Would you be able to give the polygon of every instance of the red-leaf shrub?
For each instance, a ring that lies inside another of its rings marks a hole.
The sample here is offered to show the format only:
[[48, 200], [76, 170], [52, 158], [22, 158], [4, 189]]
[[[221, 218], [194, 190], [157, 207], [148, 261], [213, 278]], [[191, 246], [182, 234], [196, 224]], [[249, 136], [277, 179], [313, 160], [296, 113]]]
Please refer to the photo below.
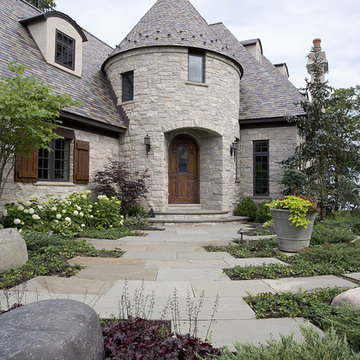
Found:
[[142, 172], [138, 172], [131, 173], [123, 164], [118, 161], [113, 161], [108, 164], [103, 171], [97, 171], [94, 176], [95, 190], [100, 194], [108, 196], [110, 198], [115, 197], [122, 201], [122, 207], [121, 211], [124, 215], [128, 214], [130, 210], [136, 206], [141, 198], [145, 198], [148, 191], [146, 184], [146, 182], [149, 177], [146, 169]]
[[211, 359], [216, 355], [220, 355], [220, 351], [200, 339], [190, 335], [172, 334], [166, 323], [146, 320], [139, 318], [130, 318], [127, 320], [111, 321], [105, 322], [102, 326], [104, 337], [105, 354], [107, 359], [111, 359], [118, 360], [122, 359], [131, 360], [168, 360], [198, 360], [196, 354], [206, 359]]

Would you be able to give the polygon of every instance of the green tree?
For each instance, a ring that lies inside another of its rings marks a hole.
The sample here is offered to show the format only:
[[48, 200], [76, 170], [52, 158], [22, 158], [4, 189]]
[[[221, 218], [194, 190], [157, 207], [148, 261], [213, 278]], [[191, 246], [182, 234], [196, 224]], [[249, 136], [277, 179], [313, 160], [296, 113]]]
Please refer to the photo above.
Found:
[[49, 7], [55, 8], [56, 6], [56, 5], [55, 1], [51, 0], [28, 0], [30, 3], [37, 7], [41, 10], [45, 10], [49, 9]]
[[0, 77], [0, 199], [6, 182], [15, 165], [15, 157], [31, 154], [35, 149], [42, 148], [46, 148], [50, 150], [48, 145], [52, 139], [60, 138], [53, 132], [61, 122], [58, 118], [61, 110], [68, 106], [79, 105], [79, 102], [72, 100], [69, 94], [64, 94], [58, 95], [53, 93], [50, 87], [42, 83], [33, 76], [25, 77], [24, 75], [25, 67], [13, 62], [7, 67], [17, 76], [11, 77]]
[[294, 155], [284, 162], [285, 166], [303, 171], [307, 176], [306, 195], [317, 201], [322, 210], [322, 218], [326, 217], [326, 211], [333, 209], [337, 210], [351, 205], [355, 206], [359, 199], [358, 194], [354, 190], [360, 174], [360, 86], [336, 90], [329, 86], [328, 82], [322, 81], [323, 69], [319, 51], [313, 49], [311, 54], [313, 61], [313, 81], [306, 80], [306, 89], [309, 99], [301, 102], [302, 107], [306, 113], [306, 117], [292, 117], [288, 120], [297, 123], [299, 134], [304, 141], [296, 148]]

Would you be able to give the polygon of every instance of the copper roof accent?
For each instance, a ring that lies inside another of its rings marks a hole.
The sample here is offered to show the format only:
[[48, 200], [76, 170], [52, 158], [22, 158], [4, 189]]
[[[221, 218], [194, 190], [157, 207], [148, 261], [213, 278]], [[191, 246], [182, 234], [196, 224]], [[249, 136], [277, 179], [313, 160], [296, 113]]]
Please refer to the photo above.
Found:
[[[283, 117], [289, 115], [304, 115], [304, 112], [299, 104], [295, 104], [305, 99], [292, 83], [275, 68], [266, 57], [262, 55], [261, 64], [257, 61], [235, 36], [221, 23], [210, 25], [216, 33], [218, 37], [230, 44], [233, 49], [235, 49], [237, 57], [243, 65], [244, 71], [244, 75], [241, 81], [240, 92], [240, 108], [239, 119], [262, 119], [278, 117]], [[252, 40], [255, 43], [258, 39]]]
[[171, 46], [195, 48], [212, 51], [223, 55], [231, 59], [237, 63], [242, 71], [241, 62], [234, 56], [235, 52], [231, 50], [229, 44], [219, 39], [216, 34], [205, 20], [188, 0], [158, 0], [121, 42], [110, 55], [109, 59], [120, 53], [139, 48], [158, 46]]

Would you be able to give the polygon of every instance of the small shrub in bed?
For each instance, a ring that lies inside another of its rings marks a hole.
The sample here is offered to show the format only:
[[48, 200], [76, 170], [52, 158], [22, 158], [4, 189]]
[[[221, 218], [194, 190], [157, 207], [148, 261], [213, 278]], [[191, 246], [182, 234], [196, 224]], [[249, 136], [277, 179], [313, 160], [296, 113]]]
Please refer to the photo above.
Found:
[[117, 360], [124, 359], [133, 360], [137, 359], [148, 360], [161, 359], [198, 360], [197, 354], [204, 359], [213, 359], [215, 355], [220, 355], [220, 351], [209, 344], [191, 335], [186, 335], [172, 334], [169, 325], [165, 322], [151, 321], [139, 318], [130, 317], [129, 319], [125, 320], [107, 321], [102, 324], [104, 339], [105, 355], [107, 359], [112, 359]]
[[270, 221], [272, 219], [272, 215], [269, 207], [265, 205], [269, 202], [263, 202], [258, 206], [256, 216], [256, 222], [263, 223]]
[[311, 238], [311, 244], [314, 245], [318, 244], [331, 243], [350, 242], [355, 239], [355, 235], [352, 231], [345, 227], [340, 225], [335, 228], [327, 226], [323, 223], [320, 223], [314, 226], [313, 231]]
[[237, 216], [245, 216], [249, 218], [249, 221], [255, 221], [257, 212], [257, 207], [255, 203], [252, 199], [251, 197], [247, 197], [243, 199], [242, 199], [240, 203], [237, 206], [234, 211], [234, 215]]

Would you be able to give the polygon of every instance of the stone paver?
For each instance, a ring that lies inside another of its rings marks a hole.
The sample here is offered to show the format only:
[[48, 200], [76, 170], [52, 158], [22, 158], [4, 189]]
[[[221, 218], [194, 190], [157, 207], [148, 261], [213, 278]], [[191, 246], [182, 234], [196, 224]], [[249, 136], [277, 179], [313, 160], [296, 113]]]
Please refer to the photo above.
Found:
[[[358, 286], [349, 279], [360, 280], [360, 273], [347, 274], [348, 280], [334, 276], [323, 276], [308, 278], [297, 278], [232, 281], [223, 273], [223, 269], [235, 266], [258, 265], [283, 262], [273, 258], [258, 258], [236, 259], [227, 253], [208, 253], [201, 247], [206, 244], [223, 245], [229, 244], [234, 238], [239, 238], [237, 225], [224, 225], [208, 226], [200, 225], [194, 227], [174, 226], [168, 227], [163, 231], [152, 231], [146, 236], [127, 237], [116, 240], [91, 239], [87, 241], [99, 249], [109, 249], [120, 248], [126, 252], [122, 258], [97, 258], [77, 257], [69, 261], [70, 264], [79, 264], [82, 268], [79, 273], [70, 278], [44, 277], [37, 277], [10, 291], [0, 291], [0, 307], [5, 304], [19, 302], [23, 304], [44, 299], [66, 298], [85, 302], [94, 308], [101, 317], [118, 316], [121, 308], [120, 304], [125, 292], [133, 307], [142, 308], [143, 315], [153, 319], [174, 319], [170, 303], [177, 294], [175, 302], [179, 310], [179, 319], [184, 322], [184, 326], [188, 328], [189, 307], [193, 309], [201, 303], [201, 310], [198, 315], [200, 335], [205, 338], [217, 295], [218, 301], [217, 311], [214, 316], [215, 322], [211, 327], [211, 340], [215, 346], [229, 346], [232, 350], [234, 342], [239, 341], [255, 343], [266, 341], [271, 334], [275, 339], [279, 339], [279, 333], [288, 334], [294, 331], [296, 339], [301, 339], [298, 320], [290, 319], [271, 319], [257, 320], [253, 311], [243, 299], [249, 294], [257, 294], [263, 292], [273, 293], [287, 291], [311, 290], [319, 288], [338, 286], [346, 289]], [[152, 294], [156, 297], [153, 303]], [[163, 311], [167, 306], [168, 312]]]
[[342, 274], [348, 278], [360, 281], [360, 272], [355, 272], [357, 273]]
[[166, 251], [162, 251], [153, 252], [147, 251], [143, 252], [133, 251], [127, 251], [123, 256], [123, 258], [130, 259], [138, 259], [159, 260], [175, 260], [177, 259], [177, 255], [175, 251], [170, 251], [172, 252]]
[[216, 297], [217, 295], [221, 297], [232, 297], [236, 296], [241, 297], [246, 297], [248, 293], [255, 295], [264, 292], [268, 292], [275, 293], [276, 291], [262, 280], [241, 280], [239, 281], [230, 281], [232, 282], [224, 281], [215, 282], [211, 281], [191, 281], [192, 286], [195, 296], [200, 296], [203, 291], [206, 298], [207, 297]]
[[188, 293], [192, 297], [194, 297], [190, 281], [178, 281], [174, 283], [173, 281], [146, 281], [134, 280], [130, 281], [120, 280], [108, 291], [107, 295], [111, 296], [120, 297], [125, 293], [125, 288], [131, 299], [136, 291], [140, 291], [143, 285], [143, 293], [145, 296], [154, 293], [156, 297], [168, 297], [173, 296], [175, 290], [179, 297], [186, 297]]
[[284, 262], [275, 258], [236, 258], [230, 257], [232, 258], [226, 259], [226, 261], [230, 266], [228, 267], [241, 266], [241, 267], [248, 266], [259, 266], [271, 264], [278, 264], [289, 265]]
[[[303, 337], [300, 330], [300, 326], [307, 326], [317, 329], [306, 320], [300, 318], [296, 319], [290, 318], [280, 318], [278, 319], [264, 319], [224, 320], [218, 320], [212, 323], [208, 333], [209, 325], [209, 321], [199, 321], [198, 328], [198, 335], [203, 338], [206, 338], [206, 333], [210, 338], [212, 343], [215, 347], [226, 346], [228, 347], [230, 351], [235, 351], [234, 345], [236, 342], [247, 343], [258, 345], [259, 343], [264, 344], [271, 338], [276, 340], [280, 340], [280, 334], [285, 335], [294, 334], [294, 339], [298, 341], [302, 341]], [[181, 329], [185, 330], [189, 328], [188, 322], [181, 322]], [[322, 333], [319, 329], [320, 334]]]
[[201, 280], [224, 281], [231, 281], [229, 277], [224, 273], [222, 269], [212, 268], [198, 268], [182, 269], [180, 268], [176, 269], [165, 267], [163, 267], [158, 270], [158, 274], [156, 280], [163, 281], [163, 280], [168, 281], [194, 280]]
[[312, 290], [329, 287], [338, 287], [346, 289], [352, 288], [356, 286], [355, 284], [347, 280], [331, 275], [327, 275], [325, 276], [308, 277], [290, 278], [282, 278], [278, 280], [263, 279], [264, 283], [268, 284], [271, 288], [278, 292], [297, 292], [301, 290]]

